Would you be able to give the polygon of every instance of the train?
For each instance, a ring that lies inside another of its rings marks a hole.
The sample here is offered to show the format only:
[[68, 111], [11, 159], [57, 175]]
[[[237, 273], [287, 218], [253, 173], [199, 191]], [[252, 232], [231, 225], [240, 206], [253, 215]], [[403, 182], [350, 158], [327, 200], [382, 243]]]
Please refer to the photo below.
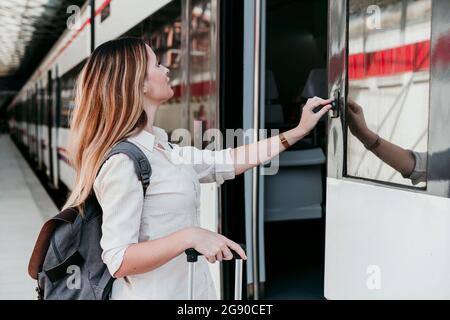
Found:
[[[203, 146], [212, 141], [207, 129], [242, 129], [244, 134], [226, 141], [226, 148], [248, 143], [294, 128], [300, 119], [302, 106], [312, 96], [335, 97], [336, 107], [304, 138], [277, 157], [277, 174], [270, 174], [270, 164], [263, 164], [221, 185], [206, 183], [201, 185], [201, 226], [246, 244], [248, 259], [245, 264], [243, 296], [249, 299], [450, 299], [450, 276], [447, 271], [450, 260], [450, 128], [449, 85], [450, 73], [450, 22], [446, 16], [450, 3], [444, 0], [153, 0], [90, 0], [79, 10], [79, 26], [67, 28], [8, 107], [8, 118], [12, 138], [53, 191], [71, 190], [75, 177], [66, 153], [76, 77], [92, 50], [103, 42], [123, 36], [134, 36], [147, 38], [160, 62], [170, 69], [174, 97], [158, 110], [154, 124], [165, 129], [174, 143], [179, 143], [172, 134], [178, 127], [193, 131], [200, 128], [204, 136]], [[349, 130], [348, 99], [360, 103], [368, 127], [380, 136], [406, 150], [426, 154], [426, 179], [416, 185], [367, 149]], [[233, 294], [233, 266], [224, 262], [210, 265], [218, 297], [229, 300]]]

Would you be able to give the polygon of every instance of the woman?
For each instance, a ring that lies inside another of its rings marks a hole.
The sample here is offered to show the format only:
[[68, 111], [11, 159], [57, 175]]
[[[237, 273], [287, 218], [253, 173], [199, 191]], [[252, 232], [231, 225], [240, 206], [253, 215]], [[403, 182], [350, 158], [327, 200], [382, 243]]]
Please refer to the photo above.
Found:
[[[203, 150], [169, 144], [166, 131], [153, 125], [157, 108], [175, 94], [169, 84], [169, 70], [158, 62], [154, 52], [143, 40], [135, 38], [123, 38], [107, 42], [96, 48], [82, 70], [77, 82], [74, 113], [71, 122], [69, 150], [76, 173], [76, 184], [64, 208], [76, 206], [82, 209], [84, 200], [93, 189], [103, 211], [101, 246], [103, 250], [102, 257], [110, 272], [116, 279], [113, 286], [111, 299], [187, 299], [187, 268], [184, 250], [191, 247], [203, 254], [197, 265], [195, 279], [196, 299], [216, 299], [214, 287], [206, 261], [211, 262], [233, 259], [231, 250], [235, 250], [243, 259], [247, 258], [240, 246], [226, 237], [199, 227], [199, 210], [200, 182], [215, 182], [222, 183], [272, 158], [285, 149], [278, 136], [237, 148], [218, 151]], [[146, 154], [152, 167], [152, 177], [144, 199], [142, 192], [142, 187], [135, 173], [132, 161], [124, 154], [114, 155], [106, 161], [96, 177], [103, 157], [113, 145], [124, 138], [133, 142]], [[301, 120], [296, 128], [283, 133], [287, 143], [292, 144], [304, 137], [330, 108], [329, 101], [315, 98], [308, 101]], [[255, 154], [260, 149], [265, 156], [256, 163], [238, 163], [244, 153]], [[209, 157], [213, 162], [190, 163], [187, 155], [193, 153]], [[315, 114], [312, 109], [320, 105], [327, 105]]]

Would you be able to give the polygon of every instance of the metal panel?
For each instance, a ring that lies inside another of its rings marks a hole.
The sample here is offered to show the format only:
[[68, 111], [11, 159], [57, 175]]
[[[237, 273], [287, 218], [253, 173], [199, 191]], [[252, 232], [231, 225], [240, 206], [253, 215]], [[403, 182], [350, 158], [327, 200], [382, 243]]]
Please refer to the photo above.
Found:
[[[449, 187], [449, 163], [450, 137], [448, 100], [450, 93], [448, 87], [450, 72], [450, 59], [448, 54], [450, 46], [450, 23], [445, 15], [450, 9], [450, 2], [443, 0], [434, 0], [432, 12], [430, 119], [429, 129], [428, 185], [425, 191], [412, 190], [402, 187], [345, 177], [345, 119], [329, 119], [329, 133], [327, 195], [325, 281], [325, 297], [333, 299], [450, 299], [450, 277], [448, 273], [450, 262], [449, 251], [450, 223], [448, 214], [450, 210]], [[344, 9], [346, 0], [330, 2], [329, 16], [330, 27], [329, 72], [330, 90], [338, 87], [345, 75], [339, 73], [345, 70], [345, 47], [343, 48], [342, 21], [347, 18]]]
[[448, 14], [450, 11], [450, 2], [447, 0], [434, 0], [432, 10], [431, 61], [430, 113], [429, 118], [428, 164], [427, 191], [428, 194], [450, 198], [450, 109], [449, 105], [450, 97], [450, 21]]
[[[261, 74], [263, 39], [263, 29], [262, 25], [265, 0], [244, 1], [244, 64], [243, 129], [246, 134], [243, 143], [247, 144], [258, 140], [258, 132], [254, 130], [252, 135], [247, 135], [249, 129], [258, 130], [260, 121], [261, 80], [264, 76]], [[247, 273], [248, 289], [247, 293], [255, 299], [259, 299], [260, 287], [260, 281], [264, 281], [263, 253], [264, 247], [259, 245], [263, 242], [263, 211], [259, 209], [261, 201], [259, 200], [262, 191], [259, 186], [259, 166], [250, 171], [244, 172], [245, 194], [246, 230], [246, 236], [248, 263]]]
[[346, 86], [347, 44], [347, 0], [329, 0], [328, 15], [328, 37], [329, 41], [328, 50], [328, 89], [331, 97], [336, 90], [340, 90], [341, 94], [339, 117], [330, 117], [328, 121], [328, 163], [327, 165], [328, 177], [338, 178], [342, 178], [345, 168], [345, 159], [344, 144], [346, 140], [345, 120]]

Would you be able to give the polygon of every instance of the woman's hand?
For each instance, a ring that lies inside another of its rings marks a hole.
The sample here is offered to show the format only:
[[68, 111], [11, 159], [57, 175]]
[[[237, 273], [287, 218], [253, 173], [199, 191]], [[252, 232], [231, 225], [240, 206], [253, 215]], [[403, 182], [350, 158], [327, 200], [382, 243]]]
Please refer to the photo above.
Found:
[[[325, 100], [318, 97], [313, 97], [308, 100], [303, 109], [300, 121], [298, 125], [294, 130], [298, 130], [302, 135], [307, 135], [317, 124], [321, 117], [325, 115], [331, 108], [331, 102], [335, 99], [329, 99]], [[315, 112], [314, 113], [314, 109], [318, 107], [323, 106], [319, 111]]]
[[368, 127], [366, 123], [362, 107], [352, 100], [348, 98], [348, 107], [347, 111], [348, 119], [348, 125], [350, 130], [353, 135], [365, 145], [371, 145], [377, 139], [376, 135]]
[[187, 235], [190, 246], [200, 253], [211, 263], [215, 263], [216, 261], [231, 260], [233, 257], [231, 250], [235, 251], [242, 259], [246, 260], [247, 257], [243, 249], [236, 243], [222, 235], [210, 231], [202, 228], [192, 227], [187, 229]]

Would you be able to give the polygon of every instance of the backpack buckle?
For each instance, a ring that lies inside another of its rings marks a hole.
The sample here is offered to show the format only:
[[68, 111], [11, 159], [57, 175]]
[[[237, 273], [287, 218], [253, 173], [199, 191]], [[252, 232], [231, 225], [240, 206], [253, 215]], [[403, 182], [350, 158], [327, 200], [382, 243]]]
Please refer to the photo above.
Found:
[[148, 185], [150, 181], [149, 168], [146, 159], [142, 159], [139, 163], [141, 171], [141, 175], [142, 183], [146, 185]]
[[150, 178], [148, 174], [147, 173], [143, 173], [141, 174], [142, 182], [143, 184], [148, 185], [150, 181]]

